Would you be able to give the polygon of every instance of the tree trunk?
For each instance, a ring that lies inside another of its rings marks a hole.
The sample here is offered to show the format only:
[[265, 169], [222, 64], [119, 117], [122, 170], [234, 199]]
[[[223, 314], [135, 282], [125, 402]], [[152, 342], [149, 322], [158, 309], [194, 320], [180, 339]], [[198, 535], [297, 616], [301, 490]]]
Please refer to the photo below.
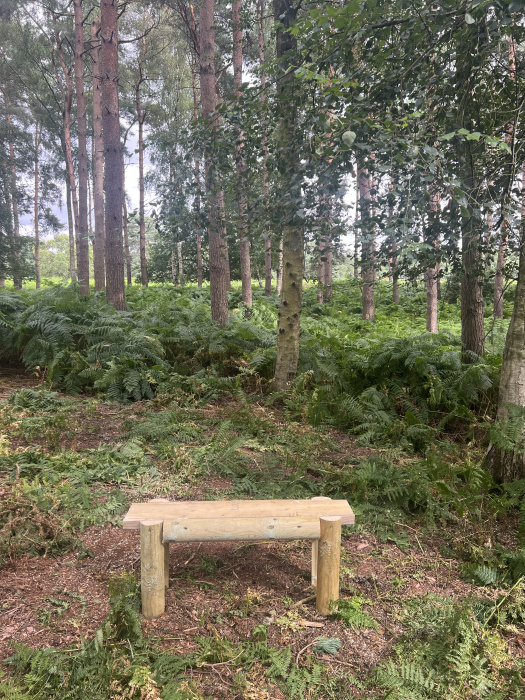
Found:
[[172, 247], [171, 254], [171, 270], [172, 282], [174, 286], [177, 286], [177, 267], [175, 251]]
[[360, 203], [360, 213], [363, 224], [363, 229], [361, 233], [361, 247], [362, 253], [361, 257], [362, 277], [363, 282], [362, 293], [362, 319], [369, 321], [374, 321], [375, 305], [374, 293], [375, 275], [375, 233], [370, 221], [371, 197], [372, 180], [369, 172], [363, 167], [358, 167], [358, 180]]
[[77, 271], [81, 295], [89, 296], [89, 242], [88, 219], [88, 166], [86, 106], [84, 90], [83, 69], [84, 38], [83, 29], [82, 0], [73, 0], [74, 8], [75, 36], [74, 65], [77, 113], [78, 159], [78, 202], [79, 212], [77, 238]]
[[[241, 127], [237, 135], [236, 158], [237, 194], [239, 225], [240, 262], [242, 286], [242, 301], [247, 307], [252, 307], [251, 267], [250, 260], [250, 242], [248, 238], [248, 230], [245, 177], [244, 142], [243, 131]], [[233, 46], [233, 63], [235, 92], [238, 103], [242, 96], [242, 34], [241, 11], [241, 0], [234, 0], [232, 4]]]
[[[525, 248], [523, 244], [523, 225], [522, 227], [522, 244], [520, 248], [519, 271], [513, 313], [507, 334], [502, 363], [499, 387], [498, 412], [497, 417], [498, 421], [505, 421], [509, 416], [509, 406], [521, 407], [522, 411], [525, 406]], [[510, 482], [525, 478], [525, 454], [523, 448], [524, 435], [523, 418], [521, 418], [522, 426], [517, 446], [515, 451], [504, 451], [495, 445], [491, 445], [485, 460], [485, 465], [496, 482]]]
[[69, 174], [66, 170], [65, 176], [66, 186], [66, 204], [68, 223], [69, 251], [69, 272], [71, 281], [76, 281], [75, 249], [74, 219], [73, 214], [72, 204], [71, 187]]
[[281, 232], [281, 234], [279, 245], [278, 258], [278, 264], [276, 286], [277, 295], [281, 295], [282, 288], [283, 268], [283, 236]]
[[144, 173], [144, 158], [143, 135], [143, 121], [140, 100], [140, 89], [136, 90], [136, 99], [138, 119], [138, 140], [139, 162], [139, 208], [140, 254], [141, 284], [147, 288], [148, 282], [146, 262], [146, 244], [145, 221], [145, 196]]
[[318, 279], [317, 300], [319, 304], [324, 304], [324, 295], [325, 273], [325, 259], [324, 254], [325, 242], [324, 237], [321, 237], [318, 243], [317, 249]]
[[92, 22], [91, 26], [93, 93], [93, 148], [94, 152], [93, 165], [93, 191], [95, 231], [93, 247], [94, 279], [96, 291], [101, 291], [105, 285], [105, 261], [104, 248], [105, 242], [104, 219], [104, 177], [103, 170], [104, 152], [102, 128], [102, 111], [100, 65], [100, 49], [98, 36], [100, 29], [100, 17]]
[[[428, 266], [425, 272], [426, 304], [426, 328], [427, 332], [436, 333], [438, 330], [438, 321], [437, 317], [438, 309], [438, 283], [439, 267], [437, 262], [433, 265]], [[433, 187], [430, 196], [430, 206], [429, 219], [427, 233], [427, 241], [433, 250], [437, 249], [438, 243], [436, 231], [436, 227], [439, 214], [440, 195]]]
[[296, 375], [299, 357], [299, 346], [304, 256], [303, 234], [301, 222], [297, 216], [297, 209], [301, 206], [296, 200], [296, 192], [300, 191], [298, 176], [300, 172], [299, 156], [295, 142], [297, 125], [297, 100], [294, 70], [297, 46], [296, 38], [289, 31], [296, 18], [296, 8], [291, 0], [274, 0], [273, 5], [276, 30], [276, 55], [280, 70], [280, 79], [277, 84], [277, 92], [278, 110], [281, 115], [278, 131], [278, 141], [280, 148], [277, 157], [277, 165], [282, 183], [281, 206], [283, 241], [283, 259], [282, 288], [278, 316], [277, 355], [274, 385], [276, 390], [285, 390]]
[[184, 284], [183, 269], [182, 246], [182, 242], [177, 242], [177, 251], [178, 271], [178, 275], [179, 283], [181, 286]]
[[[72, 206], [72, 218], [74, 225], [74, 238], [78, 249], [79, 233], [79, 204], [77, 196], [77, 190], [75, 174], [72, 151], [71, 130], [71, 117], [73, 94], [73, 87], [70, 73], [68, 69], [64, 58], [61, 39], [55, 25], [54, 33], [56, 46], [66, 86], [64, 87], [59, 77], [57, 69], [55, 69], [55, 75], [60, 85], [64, 103], [63, 118], [63, 139], [62, 144], [64, 152], [69, 182], [68, 186], [69, 190], [69, 195]], [[74, 261], [72, 263], [70, 258], [70, 265], [71, 279], [76, 281], [78, 272]], [[75, 252], [75, 246], [72, 242], [70, 236], [70, 255]], [[57, 18], [53, 17], [54, 24]], [[78, 260], [78, 250], [77, 252], [77, 262]]]
[[[325, 245], [324, 254], [325, 258], [324, 273], [324, 286], [325, 300], [329, 301], [333, 292], [333, 260], [332, 239], [331, 234], [327, 234], [325, 241]], [[331, 222], [331, 215], [330, 220]]]
[[505, 261], [505, 254], [507, 246], [507, 222], [503, 220], [501, 230], [501, 236], [499, 244], [494, 283], [494, 292], [493, 313], [495, 318], [499, 319], [503, 318], [504, 286], [504, 276], [503, 272]]
[[140, 241], [139, 245], [140, 253], [141, 282], [143, 286], [147, 287], [148, 283], [146, 259], [145, 207], [144, 161], [144, 145], [143, 134], [145, 115], [142, 109], [140, 88], [144, 79], [145, 43], [145, 35], [142, 39], [141, 57], [139, 64], [139, 78], [137, 82], [135, 92], [138, 127], [138, 143], [139, 165], [139, 221]]
[[480, 257], [480, 233], [477, 226], [475, 217], [471, 216], [464, 224], [462, 238], [462, 250], [463, 276], [461, 282], [461, 309], [462, 343], [464, 354], [464, 361], [468, 362], [473, 360], [469, 353], [474, 353], [480, 356], [484, 354], [484, 303], [480, 270], [481, 261]]
[[[196, 195], [194, 204], [196, 216], [198, 224], [198, 228], [200, 228], [201, 210], [201, 196], [200, 189], [201, 185], [200, 174], [200, 162], [197, 157], [194, 162], [195, 166], [196, 188]], [[201, 234], [198, 229], [196, 236], [197, 258], [197, 277], [198, 287], [201, 288], [203, 280], [202, 245]], [[193, 99], [193, 115], [195, 122], [198, 118], [198, 105], [196, 81], [196, 71], [193, 64], [191, 68], [192, 77]]]
[[4, 87], [3, 92], [6, 114], [9, 154], [10, 172], [10, 176], [8, 180], [8, 189], [11, 205], [13, 226], [12, 230], [13, 252], [13, 281], [15, 288], [22, 289], [21, 253], [20, 248], [20, 229], [17, 194], [17, 180], [15, 154], [12, 131], [11, 107], [8, 95]]
[[122, 150], [122, 188], [123, 194], [122, 198], [123, 208], [123, 222], [124, 244], [124, 251], [126, 267], [126, 280], [129, 287], [132, 283], [132, 277], [131, 258], [128, 231], [128, 216], [126, 196], [125, 177], [125, 173], [124, 150]]
[[[264, 0], [257, 0], [258, 22], [258, 38], [259, 64], [261, 72], [260, 80], [261, 96], [261, 108], [264, 116], [266, 112], [266, 74], [263, 68], [265, 61], [264, 17], [265, 5]], [[262, 139], [263, 161], [262, 165], [263, 193], [266, 218], [268, 216], [269, 202], [269, 185], [267, 164], [268, 158], [268, 141], [266, 127], [264, 127]], [[268, 232], [265, 238], [265, 296], [270, 296], [272, 289], [272, 265], [271, 242], [270, 232]]]
[[118, 0], [101, 0], [101, 58], [102, 112], [105, 176], [105, 224], [106, 290], [106, 301], [118, 310], [126, 310], [124, 278], [124, 262], [122, 229], [123, 203], [122, 151], [120, 137], [118, 90]]
[[35, 269], [36, 289], [40, 289], [41, 285], [40, 268], [40, 250], [39, 227], [39, 150], [41, 142], [42, 130], [42, 126], [37, 124], [35, 128], [34, 142], [35, 150], [34, 188], [34, 225], [35, 247]]
[[[228, 322], [228, 304], [227, 293], [229, 286], [229, 279], [227, 261], [227, 246], [224, 223], [224, 199], [219, 176], [211, 154], [208, 149], [205, 153], [205, 176], [208, 210], [209, 257], [210, 279], [210, 291], [212, 319], [222, 325]], [[218, 125], [218, 115], [216, 111], [217, 98], [215, 81], [216, 81], [214, 58], [215, 51], [214, 0], [204, 0], [200, 15], [200, 76], [202, 116], [208, 123], [208, 128], [213, 131]]]

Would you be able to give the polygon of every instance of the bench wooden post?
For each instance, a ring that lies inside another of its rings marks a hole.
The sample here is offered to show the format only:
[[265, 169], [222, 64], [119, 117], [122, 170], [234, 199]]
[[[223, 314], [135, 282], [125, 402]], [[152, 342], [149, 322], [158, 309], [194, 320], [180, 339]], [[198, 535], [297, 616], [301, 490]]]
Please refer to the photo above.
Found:
[[[311, 578], [311, 585], [316, 588], [317, 585], [317, 579], [318, 557], [318, 540], [314, 540], [312, 543], [312, 555]], [[312, 501], [331, 501], [330, 497], [317, 496], [310, 499]]]
[[318, 547], [318, 564], [316, 608], [319, 613], [326, 615], [330, 612], [330, 602], [339, 599], [339, 580], [342, 518], [338, 516], [326, 516], [320, 518], [320, 537]]
[[165, 556], [166, 550], [162, 540], [163, 520], [147, 520], [140, 523], [141, 561], [141, 585], [142, 613], [146, 619], [151, 619], [165, 612]]

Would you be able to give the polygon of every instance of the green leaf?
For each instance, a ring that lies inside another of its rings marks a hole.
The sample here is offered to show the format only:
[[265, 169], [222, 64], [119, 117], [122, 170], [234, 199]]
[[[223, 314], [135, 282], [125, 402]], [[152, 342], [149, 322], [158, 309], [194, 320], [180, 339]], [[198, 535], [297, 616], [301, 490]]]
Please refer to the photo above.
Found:
[[467, 140], [472, 140], [479, 141], [481, 134], [480, 132], [474, 132], [467, 134], [466, 137]]
[[319, 637], [314, 647], [314, 650], [319, 653], [323, 653], [336, 654], [342, 645], [341, 641], [337, 638], [329, 638]]
[[348, 147], [352, 146], [356, 138], [356, 133], [350, 130], [343, 133], [342, 138], [343, 143]]
[[466, 13], [465, 16], [465, 20], [467, 24], [471, 25], [475, 23], [476, 21], [473, 16], [469, 13]]

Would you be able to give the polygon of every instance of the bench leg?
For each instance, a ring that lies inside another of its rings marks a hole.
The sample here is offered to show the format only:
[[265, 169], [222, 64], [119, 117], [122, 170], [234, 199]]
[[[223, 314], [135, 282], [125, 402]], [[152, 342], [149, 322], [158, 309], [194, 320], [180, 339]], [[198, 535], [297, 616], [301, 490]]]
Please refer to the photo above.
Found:
[[317, 585], [316, 608], [319, 613], [326, 615], [330, 612], [330, 602], [338, 600], [339, 596], [339, 583], [341, 536], [342, 517], [338, 516], [320, 517], [320, 538], [318, 544], [318, 566]]
[[165, 584], [165, 588], [169, 588], [169, 564], [170, 560], [169, 555], [169, 542], [165, 542], [163, 545], [164, 549], [164, 570]]
[[163, 520], [149, 520], [140, 523], [141, 561], [141, 585], [142, 613], [146, 619], [152, 619], [163, 613], [165, 609], [165, 548], [162, 541]]
[[311, 585], [315, 588], [317, 585], [317, 580], [318, 558], [318, 548], [319, 540], [312, 540], [312, 556], [311, 579]]

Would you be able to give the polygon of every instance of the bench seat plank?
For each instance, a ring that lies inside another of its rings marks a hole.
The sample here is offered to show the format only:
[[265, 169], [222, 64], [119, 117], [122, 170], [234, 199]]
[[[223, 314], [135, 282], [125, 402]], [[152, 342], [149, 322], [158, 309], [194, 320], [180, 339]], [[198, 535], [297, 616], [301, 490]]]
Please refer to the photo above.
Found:
[[139, 529], [141, 520], [157, 520], [172, 521], [184, 518], [197, 520], [202, 519], [208, 519], [219, 520], [223, 518], [318, 518], [324, 516], [342, 516], [342, 525], [351, 525], [355, 523], [354, 513], [346, 500], [255, 500], [209, 501], [149, 502], [132, 504], [124, 518], [123, 529]]
[[307, 539], [320, 539], [320, 518], [303, 518], [253, 517], [251, 518], [222, 518], [218, 520], [207, 519], [183, 518], [176, 520], [165, 520], [163, 530], [163, 543], [170, 542], [244, 541], [256, 541], [272, 539], [286, 540]]

